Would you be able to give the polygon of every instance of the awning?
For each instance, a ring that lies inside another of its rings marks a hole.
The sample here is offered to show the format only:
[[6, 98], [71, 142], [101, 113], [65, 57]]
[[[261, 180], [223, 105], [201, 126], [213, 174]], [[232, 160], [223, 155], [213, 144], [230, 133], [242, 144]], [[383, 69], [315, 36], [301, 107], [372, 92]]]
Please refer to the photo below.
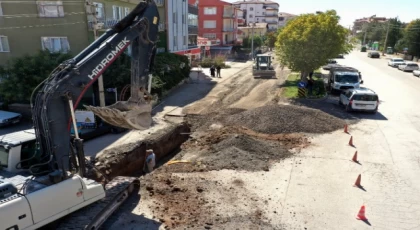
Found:
[[190, 49], [181, 51], [173, 52], [180, 55], [192, 55], [199, 54], [201, 53], [201, 49], [199, 48], [192, 48], [194, 49]]

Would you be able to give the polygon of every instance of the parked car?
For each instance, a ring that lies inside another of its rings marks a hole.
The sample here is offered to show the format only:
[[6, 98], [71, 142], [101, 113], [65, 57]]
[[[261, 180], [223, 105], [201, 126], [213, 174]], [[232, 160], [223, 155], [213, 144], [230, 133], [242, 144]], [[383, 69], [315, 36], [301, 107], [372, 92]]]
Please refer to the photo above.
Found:
[[380, 58], [380, 53], [376, 51], [369, 51], [367, 56], [371, 58]]
[[0, 110], [0, 127], [6, 126], [19, 123], [21, 121], [22, 117], [22, 115], [18, 113], [11, 112], [5, 111]]
[[410, 71], [419, 70], [419, 65], [416, 63], [404, 63], [406, 64], [399, 65], [398, 68], [400, 70], [405, 71], [403, 72]]
[[324, 70], [330, 70], [332, 66], [333, 67], [336, 66], [340, 66], [337, 62], [337, 61], [333, 59], [329, 59], [327, 63], [328, 64], [322, 67]]
[[405, 61], [401, 58], [391, 58], [388, 62], [388, 66], [395, 67], [397, 67], [402, 64], [405, 64]]
[[335, 67], [332, 67], [329, 74], [328, 81], [328, 86], [327, 86], [331, 91], [332, 95], [343, 90], [349, 89], [358, 88], [361, 86], [359, 85], [364, 83], [363, 82], [361, 78], [361, 73], [356, 69], [351, 67], [343, 66], [339, 66]]
[[420, 77], [420, 69], [418, 70], [414, 70], [413, 73], [414, 76]]
[[346, 111], [350, 112], [351, 111], [365, 111], [375, 113], [377, 112], [379, 104], [379, 98], [377, 94], [372, 90], [367, 88], [360, 88], [356, 89], [351, 89], [343, 91], [340, 96], [339, 100], [339, 104], [345, 107]]
[[337, 54], [339, 55], [335, 58], [344, 58], [344, 54]]

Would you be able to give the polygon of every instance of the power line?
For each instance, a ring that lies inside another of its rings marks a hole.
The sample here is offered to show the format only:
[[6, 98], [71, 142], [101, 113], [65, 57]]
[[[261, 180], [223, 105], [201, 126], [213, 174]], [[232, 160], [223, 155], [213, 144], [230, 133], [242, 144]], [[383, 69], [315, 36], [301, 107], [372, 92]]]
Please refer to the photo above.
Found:
[[63, 23], [51, 24], [33, 25], [26, 26], [12, 27], [6, 27], [0, 28], [0, 30], [4, 30], [19, 29], [39, 28], [49, 27], [58, 26], [66, 26], [80, 24], [86, 24], [86, 22], [85, 21], [81, 21], [79, 22]]

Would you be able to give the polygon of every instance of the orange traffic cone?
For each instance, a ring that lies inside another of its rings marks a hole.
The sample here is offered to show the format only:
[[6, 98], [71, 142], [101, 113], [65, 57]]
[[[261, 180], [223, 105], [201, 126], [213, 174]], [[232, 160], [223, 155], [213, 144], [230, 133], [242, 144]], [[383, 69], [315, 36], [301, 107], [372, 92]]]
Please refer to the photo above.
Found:
[[366, 221], [364, 220], [368, 220], [367, 219], [365, 215], [365, 206], [363, 205], [359, 211], [358, 215], [357, 215], [356, 219]]
[[349, 141], [349, 145], [351, 146], [355, 146], [353, 144], [353, 138], [352, 135]]
[[357, 157], [357, 153], [359, 152], [356, 151], [352, 159], [352, 161], [357, 162], [358, 162]]
[[348, 127], [347, 123], [344, 127], [344, 132], [347, 133], [348, 133]]
[[356, 181], [354, 185], [354, 186], [361, 187], [362, 187], [360, 183], [361, 183], [361, 174], [358, 175], [360, 176], [358, 176]]

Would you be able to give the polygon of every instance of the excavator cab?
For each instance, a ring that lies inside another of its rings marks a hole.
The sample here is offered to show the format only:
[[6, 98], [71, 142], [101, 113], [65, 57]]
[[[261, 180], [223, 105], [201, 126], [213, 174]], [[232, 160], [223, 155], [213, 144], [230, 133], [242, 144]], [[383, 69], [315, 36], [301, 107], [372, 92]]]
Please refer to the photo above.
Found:
[[254, 78], [259, 77], [267, 77], [271, 78], [276, 76], [276, 73], [272, 65], [272, 58], [270, 55], [264, 54], [258, 54], [255, 59], [255, 61], [253, 67], [253, 74]]

